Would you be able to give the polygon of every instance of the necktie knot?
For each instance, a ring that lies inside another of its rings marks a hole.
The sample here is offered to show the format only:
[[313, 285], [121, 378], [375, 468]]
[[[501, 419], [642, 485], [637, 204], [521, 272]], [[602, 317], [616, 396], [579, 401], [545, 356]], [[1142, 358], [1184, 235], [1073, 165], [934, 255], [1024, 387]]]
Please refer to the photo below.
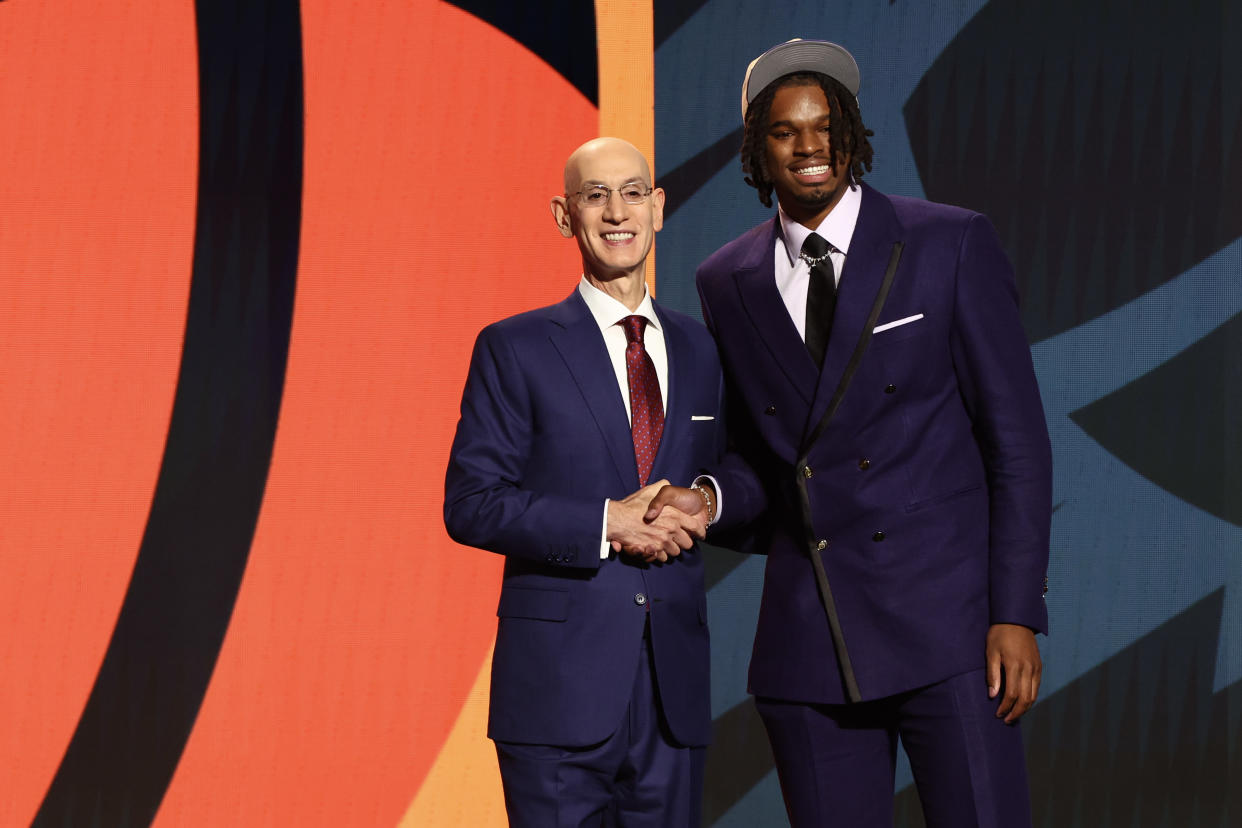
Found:
[[802, 246], [800, 256], [813, 266], [823, 259], [829, 254], [830, 246], [828, 242], [821, 236], [815, 233], [811, 233], [807, 237]]
[[624, 318], [622, 322], [626, 335], [628, 344], [638, 343], [643, 345], [643, 339], [644, 331], [648, 321], [644, 316], [638, 315], [632, 315]]

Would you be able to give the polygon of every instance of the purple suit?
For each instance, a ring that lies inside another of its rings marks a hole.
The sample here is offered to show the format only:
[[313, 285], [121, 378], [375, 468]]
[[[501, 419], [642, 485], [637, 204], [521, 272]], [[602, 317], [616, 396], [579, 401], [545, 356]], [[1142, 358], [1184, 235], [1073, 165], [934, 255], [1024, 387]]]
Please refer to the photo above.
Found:
[[[822, 556], [860, 698], [886, 697], [982, 667], [988, 625], [1006, 621], [1046, 632], [1044, 589], [1050, 524], [1050, 447], [1030, 355], [1020, 322], [1012, 270], [986, 217], [962, 209], [882, 194], [863, 184], [862, 204], [839, 287], [834, 323], [822, 371], [818, 373], [774, 285], [773, 251], [780, 223], [774, 218], [728, 244], [703, 263], [697, 275], [705, 320], [717, 341], [731, 390], [730, 417], [735, 450], [715, 472], [724, 499], [720, 538], [746, 528], [744, 548], [768, 553], [765, 584], [749, 677], [750, 693], [775, 699], [819, 703], [846, 702], [845, 680], [815, 584], [803, 527], [798, 486], [806, 488], [814, 539], [825, 541]], [[874, 334], [834, 418], [798, 466], [799, 449], [822, 416], [855, 347], [897, 241], [905, 244], [878, 326], [903, 322]]]
[[[625, 406], [600, 330], [577, 290], [566, 301], [491, 324], [477, 338], [446, 478], [445, 523], [454, 540], [506, 556], [492, 675], [488, 736], [502, 742], [580, 747], [601, 742], [620, 727], [644, 651], [643, 638], [647, 622], [662, 711], [675, 740], [686, 746], [702, 746], [710, 740], [709, 647], [701, 552], [693, 548], [665, 565], [637, 566], [625, 557], [600, 560], [605, 498], [621, 499], [640, 487]], [[651, 475], [685, 485], [718, 457], [723, 440], [716, 417], [723, 392], [716, 347], [705, 329], [692, 319], [657, 307], [668, 354], [668, 385], [664, 431]]]

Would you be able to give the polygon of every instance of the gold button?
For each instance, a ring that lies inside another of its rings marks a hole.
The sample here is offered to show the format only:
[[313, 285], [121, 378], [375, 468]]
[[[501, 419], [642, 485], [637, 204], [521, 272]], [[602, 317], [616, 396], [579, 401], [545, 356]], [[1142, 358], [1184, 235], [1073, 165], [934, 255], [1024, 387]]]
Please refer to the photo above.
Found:
[[812, 469], [808, 466], [804, 466], [802, 470], [803, 476], [808, 479], [812, 477], [813, 473]]
[[823, 551], [828, 546], [828, 542], [824, 539], [820, 539], [816, 545], [816, 551]]
[[868, 470], [871, 466], [871, 461], [867, 458], [862, 458], [858, 463], [858, 468], [861, 470]]

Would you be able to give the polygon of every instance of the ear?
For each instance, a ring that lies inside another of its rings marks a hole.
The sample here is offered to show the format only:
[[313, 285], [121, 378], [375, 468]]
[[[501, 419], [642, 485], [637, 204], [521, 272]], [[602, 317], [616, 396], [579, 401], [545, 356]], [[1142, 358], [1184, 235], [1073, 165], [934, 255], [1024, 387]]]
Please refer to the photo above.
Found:
[[570, 213], [570, 209], [566, 198], [562, 196], [556, 196], [551, 199], [550, 204], [551, 211], [557, 226], [562, 236], [566, 238], [573, 238], [573, 233], [572, 222]]
[[652, 226], [654, 231], [658, 232], [662, 229], [663, 219], [663, 212], [665, 201], [665, 191], [661, 188], [655, 188], [652, 192], [651, 199], [653, 214]]

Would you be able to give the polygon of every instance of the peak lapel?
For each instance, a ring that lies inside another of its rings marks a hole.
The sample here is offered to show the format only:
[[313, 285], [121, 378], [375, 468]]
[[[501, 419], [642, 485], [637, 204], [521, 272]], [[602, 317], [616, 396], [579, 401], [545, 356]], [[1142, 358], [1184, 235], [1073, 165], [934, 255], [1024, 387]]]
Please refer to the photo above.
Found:
[[558, 351], [593, 417], [627, 494], [637, 489], [637, 470], [630, 427], [614, 370], [599, 328], [576, 288], [571, 296], [557, 306], [552, 318], [559, 327], [550, 337], [553, 345]]
[[756, 241], [734, 274], [743, 306], [758, 332], [757, 337], [768, 349], [777, 363], [801, 396], [810, 404], [817, 379], [815, 365], [789, 314], [775, 282], [774, 247], [777, 237], [778, 218], [771, 221], [771, 231], [765, 234], [756, 234]]
[[858, 342], [884, 277], [894, 244], [900, 237], [900, 229], [890, 202], [881, 194], [865, 184], [860, 184], [863, 190], [861, 207], [839, 286], [833, 323], [822, 371], [804, 436], [809, 435], [823, 416]]
[[684, 329], [672, 322], [662, 308], [653, 301], [653, 307], [660, 320], [667, 358], [667, 382], [665, 406], [665, 419], [661, 441], [652, 468], [650, 482], [666, 478], [678, 485], [686, 485], [689, 481], [673, 480], [669, 475], [669, 468], [674, 467], [680, 441], [688, 435], [688, 424], [693, 413], [687, 407], [690, 396], [688, 384], [694, 381], [688, 360], [692, 352], [692, 345]]

